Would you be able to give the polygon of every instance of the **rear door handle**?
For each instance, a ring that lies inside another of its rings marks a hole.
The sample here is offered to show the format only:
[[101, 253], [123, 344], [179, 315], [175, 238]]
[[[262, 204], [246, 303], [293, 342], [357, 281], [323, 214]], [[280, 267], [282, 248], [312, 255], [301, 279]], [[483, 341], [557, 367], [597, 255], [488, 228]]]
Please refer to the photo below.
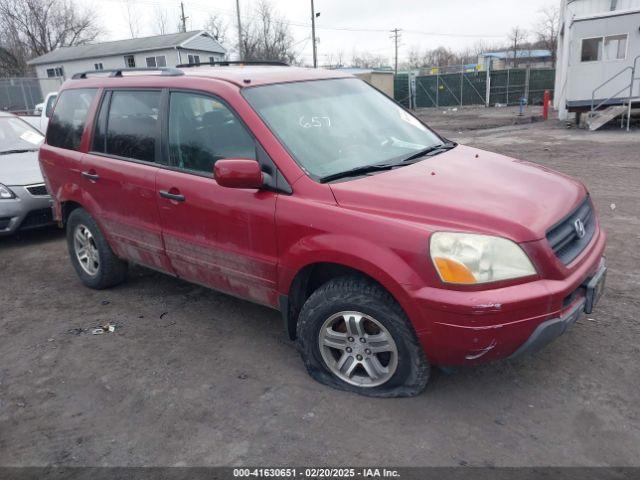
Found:
[[95, 182], [96, 181], [100, 178], [98, 174], [94, 173], [86, 172], [85, 171], [81, 172], [81, 174], [83, 177]]
[[180, 202], [184, 202], [185, 200], [185, 196], [181, 194], [171, 193], [167, 191], [162, 191], [162, 189], [159, 193], [161, 197]]

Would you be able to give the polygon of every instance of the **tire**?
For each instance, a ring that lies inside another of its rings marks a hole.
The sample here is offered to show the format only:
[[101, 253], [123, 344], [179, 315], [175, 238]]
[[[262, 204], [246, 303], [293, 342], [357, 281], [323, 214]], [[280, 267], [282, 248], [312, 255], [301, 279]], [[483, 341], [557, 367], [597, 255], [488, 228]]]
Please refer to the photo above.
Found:
[[[340, 277], [327, 282], [311, 295], [302, 308], [297, 326], [298, 346], [307, 369], [312, 378], [331, 387], [373, 397], [406, 397], [418, 395], [425, 389], [430, 373], [430, 365], [403, 310], [388, 292], [373, 282], [357, 277]], [[372, 353], [377, 349], [386, 351], [381, 353]], [[390, 336], [393, 342], [387, 341]]]
[[[67, 221], [66, 230], [67, 245], [72, 265], [83, 284], [92, 289], [105, 289], [121, 283], [126, 279], [128, 264], [114, 254], [94, 219], [88, 212], [81, 208], [77, 208], [71, 212]], [[80, 257], [86, 259], [81, 262]]]

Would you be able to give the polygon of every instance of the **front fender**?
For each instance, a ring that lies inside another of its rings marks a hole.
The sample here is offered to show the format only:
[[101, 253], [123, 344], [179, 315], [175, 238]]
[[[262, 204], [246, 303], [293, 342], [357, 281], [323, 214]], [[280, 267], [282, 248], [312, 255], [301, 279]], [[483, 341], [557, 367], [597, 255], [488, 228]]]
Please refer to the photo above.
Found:
[[331, 263], [351, 268], [367, 275], [379, 283], [392, 294], [412, 321], [417, 330], [421, 327], [416, 323], [420, 316], [411, 301], [408, 286], [420, 283], [420, 277], [407, 261], [400, 255], [391, 249], [354, 235], [325, 233], [301, 238], [282, 255], [278, 282], [280, 293], [288, 296], [292, 283], [298, 272], [310, 265], [321, 263]]

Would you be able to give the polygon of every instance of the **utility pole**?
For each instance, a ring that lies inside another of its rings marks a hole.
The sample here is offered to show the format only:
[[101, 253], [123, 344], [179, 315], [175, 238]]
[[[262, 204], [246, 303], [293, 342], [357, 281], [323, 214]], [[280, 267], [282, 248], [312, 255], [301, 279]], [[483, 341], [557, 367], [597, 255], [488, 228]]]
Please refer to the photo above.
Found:
[[181, 15], [182, 31], [184, 32], [188, 31], [186, 29], [186, 19], [189, 17], [185, 17], [184, 8], [184, 4], [185, 3], [181, 2]]
[[396, 28], [390, 31], [394, 34], [389, 38], [394, 38], [395, 48], [395, 67], [394, 69], [396, 76], [398, 72], [398, 53], [400, 34], [398, 33], [402, 30], [400, 29]]
[[239, 0], [236, 0], [237, 25], [238, 31], [238, 58], [241, 62], [243, 60], [242, 39], [242, 33], [241, 20], [240, 7]]
[[313, 64], [314, 68], [317, 68], [317, 51], [315, 27], [315, 19], [320, 16], [320, 12], [316, 13], [314, 7], [314, 0], [311, 0], [311, 9], [312, 31], [312, 38], [313, 60]]

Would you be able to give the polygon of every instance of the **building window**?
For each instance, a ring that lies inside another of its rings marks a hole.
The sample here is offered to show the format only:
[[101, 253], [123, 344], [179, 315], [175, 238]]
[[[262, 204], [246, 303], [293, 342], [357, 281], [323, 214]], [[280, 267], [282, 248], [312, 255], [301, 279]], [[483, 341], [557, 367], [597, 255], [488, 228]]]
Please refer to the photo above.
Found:
[[626, 59], [628, 37], [627, 33], [623, 35], [607, 36], [604, 40], [604, 56], [605, 60], [622, 60]]
[[166, 67], [166, 58], [163, 54], [162, 56], [156, 56], [146, 57], [146, 63], [147, 67], [154, 68]]
[[104, 70], [103, 63], [95, 63], [94, 65], [94, 69], [97, 71]]
[[51, 78], [54, 77], [63, 77], [64, 75], [63, 67], [56, 67], [54, 68], [46, 69], [47, 77]]
[[603, 40], [602, 36], [597, 38], [583, 39], [582, 41], [582, 45], [581, 62], [589, 62], [598, 61], [602, 60]]
[[199, 55], [193, 55], [189, 54], [188, 57], [189, 64], [193, 64], [198, 65], [200, 64], [200, 59]]
[[125, 67], [130, 68], [134, 68], [136, 67], [134, 55], [125, 55], [124, 58]]
[[211, 56], [209, 58], [209, 62], [211, 63], [215, 63], [216, 61], [215, 57]]

